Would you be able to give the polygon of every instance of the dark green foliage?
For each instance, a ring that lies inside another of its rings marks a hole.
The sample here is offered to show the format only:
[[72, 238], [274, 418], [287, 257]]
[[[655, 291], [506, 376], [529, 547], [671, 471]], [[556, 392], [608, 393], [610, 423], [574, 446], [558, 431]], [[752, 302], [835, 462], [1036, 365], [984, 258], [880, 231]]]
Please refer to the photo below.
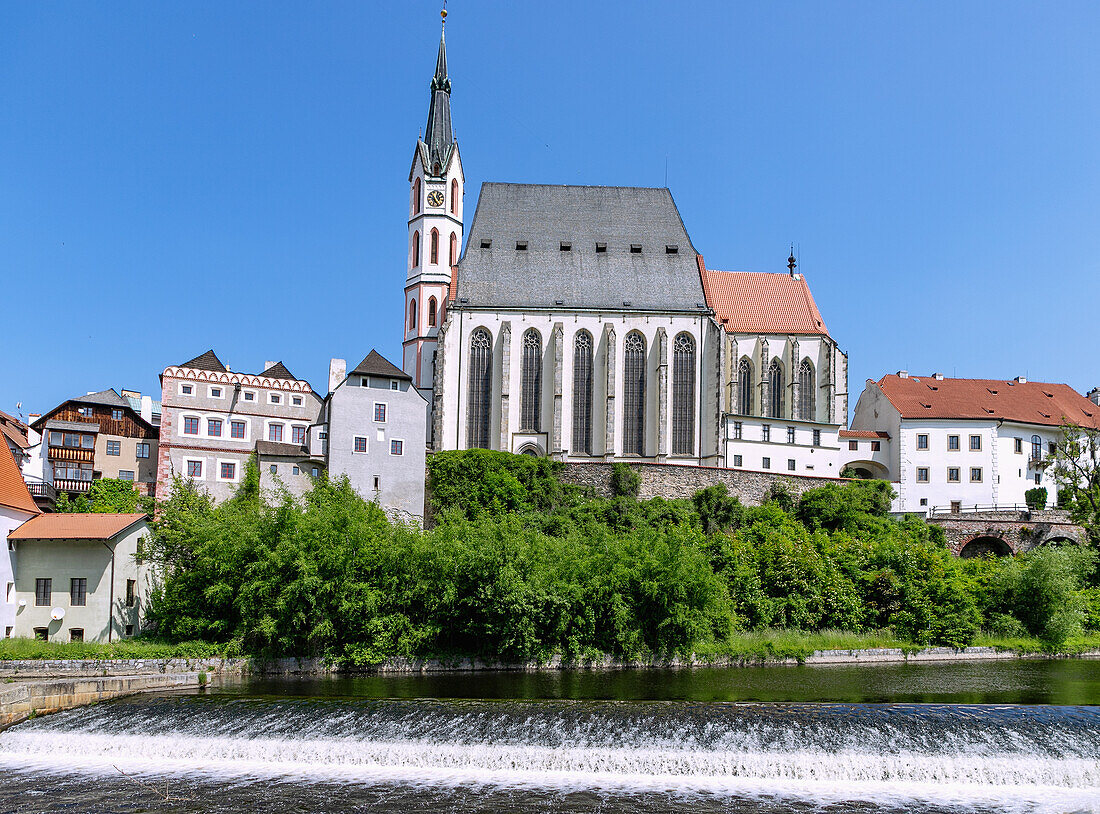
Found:
[[70, 500], [66, 492], [60, 492], [56, 502], [55, 511], [63, 513], [68, 512], [121, 513], [151, 512], [153, 508], [152, 500], [136, 492], [134, 481], [118, 479], [99, 479], [91, 482], [87, 495], [78, 495], [75, 500]]
[[507, 661], [608, 654], [622, 658], [693, 652], [722, 653], [737, 631], [771, 629], [888, 631], [913, 644], [967, 645], [983, 625], [1009, 636], [1032, 631], [1052, 643], [1079, 628], [1096, 599], [1080, 590], [1080, 577], [1092, 564], [1078, 552], [1036, 554], [1017, 561], [961, 561], [948, 551], [941, 530], [916, 518], [889, 518], [890, 486], [884, 482], [860, 481], [810, 490], [795, 504], [786, 490], [773, 492], [762, 507], [745, 507], [720, 484], [700, 491], [690, 500], [636, 499], [637, 473], [618, 467], [618, 495], [595, 499], [557, 481], [555, 464], [532, 457], [475, 451], [434, 454], [428, 467], [440, 524], [429, 533], [389, 522], [378, 507], [361, 499], [346, 481], [321, 478], [301, 501], [284, 494], [274, 506], [262, 500], [254, 461], [235, 496], [217, 507], [189, 482], [177, 481], [161, 509], [145, 554], [166, 576], [149, 613], [158, 638], [171, 642], [195, 640], [218, 643], [224, 653], [324, 656], [354, 664], [372, 664], [391, 657], [470, 656]]
[[621, 462], [615, 462], [612, 466], [612, 473], [610, 479], [610, 489], [613, 496], [637, 499], [640, 488], [640, 476], [628, 464]]
[[1048, 491], [1046, 487], [1036, 487], [1025, 491], [1025, 502], [1029, 509], [1036, 510], [1043, 510], [1046, 506], [1048, 495]]

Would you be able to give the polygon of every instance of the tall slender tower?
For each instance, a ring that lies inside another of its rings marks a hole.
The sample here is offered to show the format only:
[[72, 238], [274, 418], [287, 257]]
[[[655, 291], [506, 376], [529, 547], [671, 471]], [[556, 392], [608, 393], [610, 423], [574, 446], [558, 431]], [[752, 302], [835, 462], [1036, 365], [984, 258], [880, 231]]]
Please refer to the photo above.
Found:
[[[431, 406], [434, 366], [439, 328], [443, 322], [454, 267], [458, 262], [463, 233], [463, 203], [464, 181], [458, 147], [453, 138], [450, 105], [451, 84], [448, 76], [444, 33], [447, 13], [442, 13], [443, 22], [435, 72], [431, 82], [431, 100], [423, 139], [418, 139], [409, 176], [410, 187], [408, 233], [407, 279], [405, 289], [403, 368]], [[429, 405], [429, 432], [432, 425]]]

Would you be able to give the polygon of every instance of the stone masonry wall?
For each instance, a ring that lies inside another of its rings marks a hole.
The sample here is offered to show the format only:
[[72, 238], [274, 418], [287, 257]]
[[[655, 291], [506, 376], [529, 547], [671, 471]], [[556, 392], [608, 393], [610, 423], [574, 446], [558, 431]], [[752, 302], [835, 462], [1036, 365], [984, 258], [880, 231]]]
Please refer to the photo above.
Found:
[[[673, 498], [689, 498], [701, 489], [724, 482], [731, 496], [737, 496], [744, 504], [755, 505], [761, 504], [774, 483], [782, 484], [796, 498], [805, 491], [832, 483], [844, 483], [844, 479], [793, 475], [711, 467], [686, 466], [666, 464], [636, 463], [629, 466], [640, 475], [639, 498], [646, 499], [654, 497]], [[562, 482], [593, 488], [599, 495], [610, 496], [610, 481], [613, 463], [608, 462], [565, 463], [559, 476]]]

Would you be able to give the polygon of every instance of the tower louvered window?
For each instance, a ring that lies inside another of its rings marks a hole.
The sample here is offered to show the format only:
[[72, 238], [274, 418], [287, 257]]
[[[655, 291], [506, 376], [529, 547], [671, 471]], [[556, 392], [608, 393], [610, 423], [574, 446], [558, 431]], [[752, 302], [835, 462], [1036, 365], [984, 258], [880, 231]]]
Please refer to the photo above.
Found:
[[747, 416], [752, 415], [753, 396], [752, 365], [748, 358], [742, 357], [738, 365], [738, 391], [737, 410], [738, 414]]
[[437, 265], [439, 256], [439, 234], [437, 229], [433, 228], [430, 234], [430, 264]]
[[541, 428], [541, 412], [542, 354], [541, 337], [536, 329], [529, 329], [524, 333], [522, 345], [521, 431], [530, 432], [538, 432]]
[[816, 383], [813, 368], [808, 359], [804, 359], [800, 365], [799, 374], [799, 418], [803, 420], [812, 421], [816, 419], [815, 401], [816, 391]]
[[691, 455], [694, 451], [695, 354], [695, 341], [688, 333], [681, 333], [675, 337], [673, 351], [672, 454], [677, 455]]
[[624, 454], [645, 455], [645, 390], [646, 380], [645, 357], [646, 348], [644, 339], [640, 333], [633, 332], [626, 337], [624, 348], [623, 375], [623, 445], [622, 450]]
[[769, 416], [778, 418], [783, 416], [783, 401], [784, 387], [782, 366], [778, 359], [773, 359], [769, 367]]
[[581, 331], [576, 336], [575, 340], [573, 366], [573, 433], [572, 448], [575, 453], [592, 454], [592, 409], [593, 387], [593, 339], [587, 331]]
[[469, 367], [468, 396], [467, 444], [471, 448], [490, 449], [491, 386], [492, 382], [492, 346], [490, 334], [484, 329], [479, 328], [471, 334]]

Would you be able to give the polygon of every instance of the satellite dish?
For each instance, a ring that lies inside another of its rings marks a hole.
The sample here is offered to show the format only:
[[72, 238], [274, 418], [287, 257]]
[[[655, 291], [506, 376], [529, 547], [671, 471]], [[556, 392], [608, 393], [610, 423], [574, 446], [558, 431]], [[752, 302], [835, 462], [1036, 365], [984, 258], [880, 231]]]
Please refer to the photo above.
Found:
[[51, 620], [60, 620], [64, 618], [65, 614], [65, 610], [60, 607], [54, 607], [51, 612]]

